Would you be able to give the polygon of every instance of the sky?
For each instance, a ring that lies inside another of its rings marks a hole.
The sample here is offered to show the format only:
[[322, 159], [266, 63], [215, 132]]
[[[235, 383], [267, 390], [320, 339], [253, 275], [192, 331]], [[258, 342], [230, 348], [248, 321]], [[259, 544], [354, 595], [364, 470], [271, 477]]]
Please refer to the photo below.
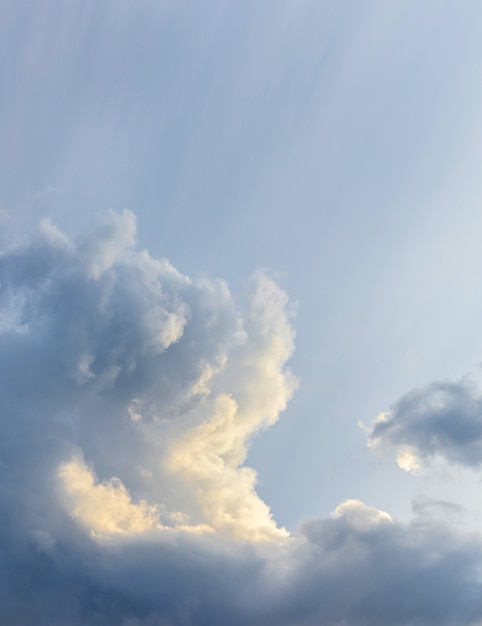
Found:
[[1, 625], [146, 626], [252, 626], [480, 626], [482, 622], [482, 405], [481, 272], [482, 184], [478, 167], [482, 157], [482, 6], [478, 1], [345, 0], [103, 0], [4, 0], [0, 5], [0, 515], [0, 621]]

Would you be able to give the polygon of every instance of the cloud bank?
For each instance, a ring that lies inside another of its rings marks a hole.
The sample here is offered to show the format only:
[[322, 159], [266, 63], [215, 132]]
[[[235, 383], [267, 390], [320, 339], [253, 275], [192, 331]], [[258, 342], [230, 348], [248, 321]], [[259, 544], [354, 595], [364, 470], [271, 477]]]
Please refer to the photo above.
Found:
[[[49, 222], [42, 223], [37, 237], [24, 246], [4, 251], [0, 257], [0, 580], [0, 624], [46, 624], [147, 626], [188, 625], [369, 626], [403, 625], [474, 626], [482, 622], [481, 537], [460, 533], [420, 504], [410, 525], [395, 522], [389, 514], [352, 499], [340, 505], [329, 518], [307, 521], [293, 535], [277, 525], [267, 504], [256, 494], [256, 473], [246, 463], [251, 438], [277, 420], [298, 384], [286, 365], [295, 345], [288, 296], [263, 272], [253, 274], [243, 299], [236, 301], [222, 280], [193, 279], [181, 274], [168, 262], [136, 249], [135, 216], [110, 212], [85, 237], [73, 241]], [[373, 441], [386, 441], [383, 427], [391, 418], [374, 426]], [[408, 443], [403, 436], [395, 445]]]

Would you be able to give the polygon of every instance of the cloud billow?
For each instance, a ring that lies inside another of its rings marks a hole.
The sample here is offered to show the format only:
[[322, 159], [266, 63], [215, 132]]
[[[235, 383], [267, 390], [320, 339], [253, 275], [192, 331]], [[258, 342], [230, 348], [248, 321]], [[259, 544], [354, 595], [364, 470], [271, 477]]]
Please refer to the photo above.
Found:
[[176, 271], [169, 262], [135, 251], [135, 216], [126, 210], [123, 214], [108, 213], [90, 235], [75, 243], [49, 223], [44, 223], [37, 239], [25, 247], [5, 253], [0, 260], [1, 299], [4, 313], [0, 344], [3, 364], [2, 401], [4, 416], [4, 443], [13, 438], [15, 445], [3, 445], [0, 458], [12, 471], [22, 473], [22, 464], [28, 457], [41, 490], [56, 479], [58, 496], [76, 518], [96, 533], [115, 528], [126, 532], [160, 526], [207, 527], [236, 536], [243, 533], [260, 540], [286, 532], [277, 528], [268, 508], [255, 493], [256, 472], [244, 466], [249, 440], [257, 431], [275, 421], [289, 399], [297, 382], [284, 365], [293, 350], [293, 333], [288, 319], [286, 295], [261, 271], [252, 277], [246, 304], [239, 310], [223, 280], [192, 280]]

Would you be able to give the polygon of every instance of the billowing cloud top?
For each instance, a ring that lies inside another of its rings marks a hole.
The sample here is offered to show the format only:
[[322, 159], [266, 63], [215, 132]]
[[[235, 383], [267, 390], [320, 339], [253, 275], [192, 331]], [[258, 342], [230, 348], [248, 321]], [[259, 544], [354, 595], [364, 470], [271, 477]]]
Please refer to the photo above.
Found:
[[[5, 251], [0, 258], [0, 522], [0, 624], [67, 624], [77, 626], [253, 625], [303, 626], [476, 625], [482, 620], [481, 538], [460, 533], [426, 512], [426, 502], [409, 526], [394, 521], [389, 514], [352, 499], [341, 504], [328, 519], [312, 520], [291, 536], [273, 521], [269, 508], [256, 493], [256, 473], [246, 465], [249, 442], [256, 432], [276, 422], [297, 385], [286, 364], [294, 348], [288, 297], [260, 270], [251, 279], [243, 301], [236, 303], [223, 280], [189, 279], [167, 262], [135, 250], [135, 216], [126, 211], [107, 214], [89, 235], [75, 242], [46, 221], [35, 239], [23, 247]], [[384, 431], [379, 421], [373, 436], [377, 441]]]
[[[2, 309], [1, 352], [9, 366], [2, 381], [2, 400], [14, 409], [9, 436], [16, 436], [33, 421], [39, 431], [34, 437], [29, 426], [22, 438], [23, 453], [38, 462], [35, 468], [36, 482], [57, 480], [56, 496], [79, 522], [95, 534], [144, 532], [149, 529], [180, 526], [193, 531], [210, 530], [258, 541], [287, 535], [274, 523], [268, 507], [255, 493], [256, 472], [244, 465], [249, 438], [258, 430], [276, 421], [295, 387], [295, 379], [284, 366], [293, 349], [293, 333], [288, 320], [286, 295], [261, 271], [252, 277], [244, 306], [237, 308], [224, 281], [192, 280], [176, 271], [168, 262], [155, 260], [146, 252], [135, 252], [135, 217], [126, 210], [123, 214], [109, 213], [90, 236], [75, 244], [48, 222], [43, 224], [38, 238], [28, 246], [6, 253], [0, 260]], [[48, 468], [40, 462], [49, 447]], [[4, 461], [17, 466], [21, 461], [18, 457]]]

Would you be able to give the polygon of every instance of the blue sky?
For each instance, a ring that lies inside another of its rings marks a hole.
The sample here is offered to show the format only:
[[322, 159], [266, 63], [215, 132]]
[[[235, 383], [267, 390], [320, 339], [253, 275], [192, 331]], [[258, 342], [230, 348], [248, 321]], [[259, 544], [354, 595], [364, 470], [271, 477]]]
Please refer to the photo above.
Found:
[[[104, 1], [5, 1], [0, 8], [0, 199], [2, 383], [4, 441], [22, 442], [2, 447], [2, 517], [22, 536], [34, 537], [32, 571], [46, 558], [54, 580], [62, 550], [71, 550], [68, 568], [93, 587], [115, 589], [117, 613], [70, 615], [71, 623], [217, 623], [235, 610], [230, 593], [250, 568], [264, 571], [259, 598], [240, 623], [265, 623], [280, 614], [279, 585], [267, 579], [278, 558], [291, 573], [312, 557], [293, 546], [304, 537], [328, 550], [313, 525], [361, 534], [373, 522], [368, 567], [378, 581], [378, 540], [394, 535], [387, 550], [397, 559], [405, 539], [424, 554], [434, 525], [444, 523], [456, 553], [482, 521], [478, 440], [482, 414], [477, 383], [481, 360], [479, 275], [482, 186], [478, 167], [482, 156], [481, 6], [476, 2], [362, 1]], [[209, 528], [209, 539], [177, 539], [181, 566], [172, 575], [176, 581], [187, 575], [204, 611], [183, 614], [123, 589], [142, 567], [145, 545], [152, 540], [160, 558], [177, 554], [169, 541], [153, 538], [164, 528]], [[296, 613], [307, 601], [295, 596], [285, 624], [377, 624], [375, 613], [363, 613], [363, 586], [353, 573], [353, 612]], [[417, 604], [405, 616], [387, 600], [389, 624], [476, 624], [482, 613]], [[207, 580], [227, 571], [226, 604], [222, 607], [195, 582], [200, 574], [189, 555], [203, 553]], [[268, 556], [245, 544], [248, 535], [276, 540], [284, 528], [296, 539]], [[296, 579], [324, 586], [331, 567], [339, 573], [344, 555]], [[21, 593], [12, 582], [4, 618], [21, 623]], [[112, 578], [104, 543], [119, 541], [123, 571]], [[426, 582], [435, 596], [456, 591], [442, 569]], [[221, 454], [226, 471], [218, 481], [199, 469], [210, 456]], [[41, 513], [30, 494], [46, 492], [56, 515]], [[103, 562], [99, 577], [81, 565], [83, 550]], [[22, 554], [5, 556], [12, 580]], [[223, 430], [221, 439], [206, 436], [210, 420]], [[379, 530], [387, 518], [375, 511], [388, 512], [398, 530]], [[36, 624], [49, 619], [49, 610], [39, 602]], [[414, 525], [422, 517], [427, 528], [414, 540]], [[13, 494], [5, 476], [16, 476], [20, 486]], [[64, 537], [67, 523], [76, 529], [71, 543]], [[246, 498], [234, 505], [226, 494], [234, 492]], [[91, 423], [93, 410], [105, 416]], [[231, 525], [219, 521], [229, 511]], [[27, 480], [38, 469], [41, 480]]]

